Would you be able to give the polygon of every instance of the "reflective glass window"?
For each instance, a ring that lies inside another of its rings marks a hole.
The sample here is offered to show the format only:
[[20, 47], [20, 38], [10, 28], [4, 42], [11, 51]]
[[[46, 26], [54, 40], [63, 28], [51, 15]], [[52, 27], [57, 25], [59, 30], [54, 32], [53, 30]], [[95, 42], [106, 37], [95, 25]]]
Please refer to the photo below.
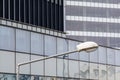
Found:
[[68, 45], [67, 40], [61, 38], [57, 38], [57, 53], [62, 53], [67, 51], [67, 47]]
[[68, 69], [69, 68], [68, 61], [67, 59], [57, 59], [57, 76], [66, 77], [68, 77], [69, 74]]
[[[31, 63], [31, 74], [37, 75], [40, 74], [38, 75], [43, 75], [44, 73], [44, 61], [37, 61], [39, 62]], [[40, 59], [38, 58], [43, 58], [43, 56], [33, 55], [31, 55], [31, 60]]]
[[107, 80], [107, 70], [106, 65], [101, 65], [100, 63], [99, 68], [99, 80]]
[[99, 47], [98, 49], [99, 59], [99, 63], [106, 63], [107, 59], [106, 60], [107, 56], [106, 58], [107, 55], [106, 52], [106, 48], [104, 47]]
[[[68, 45], [69, 47], [68, 46], [69, 50], [67, 51], [71, 51], [76, 50], [76, 47], [79, 43], [78, 42], [69, 40], [68, 44], [69, 43]], [[72, 59], [77, 59], [77, 61], [79, 57], [79, 53], [76, 52], [76, 53], [69, 54], [69, 58]]]
[[90, 61], [93, 62], [98, 62], [98, 50], [91, 52], [90, 53]]
[[34, 33], [32, 31], [31, 36], [31, 53], [34, 53], [43, 55], [43, 35], [42, 34]]
[[114, 49], [107, 48], [107, 63], [109, 64], [113, 64], [114, 66], [115, 62], [115, 53]]
[[116, 67], [115, 73], [116, 75], [115, 74], [115, 79], [118, 80], [120, 79], [120, 67]]
[[80, 78], [89, 79], [89, 63], [87, 62], [80, 62]]
[[52, 59], [45, 60], [45, 75], [54, 76], [56, 76], [56, 58], [52, 58]]
[[0, 79], [3, 80], [16, 80], [16, 76], [11, 74], [0, 74]]
[[108, 76], [108, 80], [115, 80], [115, 67], [113, 66], [107, 66], [107, 70], [108, 74], [107, 72]]
[[120, 51], [118, 50], [116, 50], [115, 53], [115, 63], [116, 65], [120, 65]]
[[94, 79], [97, 80], [99, 77], [99, 65], [98, 64], [90, 63], [90, 79]]
[[16, 33], [16, 50], [19, 51], [26, 52], [30, 52], [30, 32], [22, 30], [18, 30], [17, 28]]
[[12, 28], [1, 26], [0, 27], [0, 49], [13, 50], [15, 50], [15, 30]]
[[18, 79], [23, 80], [32, 80], [29, 78], [32, 78], [28, 75], [20, 75], [20, 78]]
[[89, 61], [89, 53], [85, 52], [86, 51], [81, 51], [79, 54], [79, 56], [80, 60], [87, 61]]
[[45, 55], [49, 55], [56, 54], [56, 37], [46, 35], [44, 36], [45, 38]]
[[69, 75], [70, 77], [79, 78], [79, 65], [78, 61], [69, 60]]

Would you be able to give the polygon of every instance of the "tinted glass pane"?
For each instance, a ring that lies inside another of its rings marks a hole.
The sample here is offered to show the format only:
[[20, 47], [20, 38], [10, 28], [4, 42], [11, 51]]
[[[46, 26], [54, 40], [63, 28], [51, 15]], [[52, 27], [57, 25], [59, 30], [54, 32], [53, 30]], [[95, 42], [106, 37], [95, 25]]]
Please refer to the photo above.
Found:
[[3, 80], [16, 80], [16, 76], [11, 74], [0, 74], [0, 79]]
[[16, 50], [19, 51], [26, 52], [30, 52], [30, 32], [21, 30], [16, 30]]
[[49, 55], [56, 54], [56, 37], [50, 36], [45, 35], [45, 55]]
[[99, 65], [98, 64], [90, 63], [90, 79], [94, 79], [97, 80], [99, 77]]
[[15, 38], [14, 29], [6, 27], [4, 27], [0, 26], [0, 47], [1, 49], [10, 50], [15, 50]]
[[114, 66], [115, 62], [115, 53], [114, 49], [107, 49], [107, 63], [109, 64], [113, 64]]
[[80, 78], [88, 79], [89, 77], [89, 63], [85, 62], [80, 62]]
[[15, 8], [14, 4], [14, 0], [10, 0], [10, 19], [14, 20], [14, 6]]
[[5, 18], [7, 18], [8, 20], [9, 16], [9, 6], [8, 1], [10, 0], [4, 0], [5, 4], [4, 3], [5, 11]]
[[99, 68], [99, 80], [107, 80], [107, 70], [106, 65], [101, 65], [100, 63]]
[[15, 20], [18, 21], [19, 21], [19, 0], [15, 0]]
[[24, 5], [24, 0], [20, 0], [20, 16], [21, 22], [24, 22], [24, 10], [25, 12], [24, 8], [25, 10]]
[[33, 16], [33, 0], [30, 0], [30, 17], [29, 15], [30, 19], [30, 24], [33, 24], [33, 19], [34, 21]]
[[99, 55], [99, 62], [102, 63], [106, 63], [107, 59], [106, 58], [107, 54], [106, 53], [106, 48], [102, 47], [99, 47], [98, 49], [99, 53], [98, 51]]
[[33, 0], [34, 2], [34, 7], [33, 5], [34, 9], [33, 8], [34, 11], [34, 25], [38, 25], [38, 0]]
[[108, 76], [108, 80], [115, 80], [115, 67], [113, 66], [107, 66]]
[[118, 50], [116, 50], [115, 53], [115, 63], [116, 65], [120, 65], [120, 51]]
[[38, 14], [38, 25], [41, 26], [42, 26], [42, 0], [38, 0], [38, 4], [39, 2], [38, 7], [39, 7], [38, 10], [39, 8], [38, 12], [39, 16]]
[[0, 17], [3, 17], [3, 0], [0, 0]]
[[43, 35], [36, 33], [31, 33], [31, 53], [35, 53], [38, 54], [43, 55]]
[[29, 10], [30, 3], [29, 5], [30, 0], [25, 0], [25, 22], [28, 23], [29, 23], [29, 14], [30, 8]]

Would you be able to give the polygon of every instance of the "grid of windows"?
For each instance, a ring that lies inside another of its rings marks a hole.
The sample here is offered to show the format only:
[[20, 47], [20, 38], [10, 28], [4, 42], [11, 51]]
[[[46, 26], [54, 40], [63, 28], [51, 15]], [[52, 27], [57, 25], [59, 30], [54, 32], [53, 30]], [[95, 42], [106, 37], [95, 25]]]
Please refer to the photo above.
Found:
[[120, 9], [119, 0], [66, 0], [65, 3], [65, 28], [67, 33], [68, 31], [68, 37], [74, 39], [85, 41], [87, 41], [91, 40], [96, 42], [102, 45], [114, 47], [120, 47], [120, 45], [117, 43], [120, 43], [119, 39], [120, 39], [119, 35], [120, 29], [120, 14]]
[[63, 0], [0, 0], [0, 17], [6, 19], [12, 20], [25, 23], [34, 25], [39, 26], [45, 27], [47, 28], [54, 29], [59, 31], [63, 31]]
[[[50, 80], [54, 78], [56, 78], [62, 80], [65, 78], [68, 80], [74, 80], [72, 79], [79, 80], [89, 79], [96, 80], [117, 80], [120, 78], [119, 74], [120, 70], [120, 60], [119, 56], [120, 56], [119, 52], [120, 50], [116, 50], [116, 49], [99, 46], [99, 47], [96, 51], [89, 53], [83, 52], [71, 54], [64, 56], [59, 57], [50, 59], [48, 60], [42, 61], [35, 63], [30, 64], [25, 66], [22, 66], [20, 72], [20, 73], [24, 75], [21, 75], [20, 78], [22, 80], [24, 79], [29, 80], [35, 79], [40, 80]], [[0, 73], [0, 79], [10, 79], [15, 80], [15, 69], [17, 64], [21, 62], [26, 61], [32, 60], [38, 58], [42, 58], [42, 57], [51, 55], [68, 51], [70, 51], [74, 50], [77, 44], [80, 43], [80, 42], [64, 38], [62, 38], [55, 36], [51, 36], [43, 34], [18, 29], [2, 26], [0, 26]], [[7, 73], [11, 73], [12, 74], [7, 74]], [[11, 66], [11, 70], [10, 68]]]

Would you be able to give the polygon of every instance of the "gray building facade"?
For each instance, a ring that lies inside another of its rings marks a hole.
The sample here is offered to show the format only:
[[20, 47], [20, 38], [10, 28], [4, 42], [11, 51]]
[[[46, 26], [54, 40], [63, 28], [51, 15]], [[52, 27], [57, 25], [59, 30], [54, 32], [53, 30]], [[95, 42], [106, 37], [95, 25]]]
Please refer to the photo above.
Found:
[[[0, 80], [16, 80], [16, 66], [17, 64], [39, 58], [41, 58], [52, 55], [75, 50], [77, 44], [81, 43], [81, 42], [74, 40], [66, 38], [65, 34], [55, 31], [48, 29], [41, 28], [29, 25], [22, 24], [2, 19], [0, 19]], [[89, 53], [83, 52], [73, 53], [69, 55], [59, 57], [50, 59], [43, 61], [38, 62], [29, 64], [24, 66], [21, 66], [20, 73], [20, 80], [119, 80], [120, 78], [120, 50], [118, 49], [111, 48], [100, 46], [99, 47], [96, 51]]]
[[120, 0], [65, 0], [65, 30], [69, 38], [70, 38], [83, 41], [87, 41], [91, 40], [96, 42], [102, 45], [114, 47], [120, 47], [120, 4]]

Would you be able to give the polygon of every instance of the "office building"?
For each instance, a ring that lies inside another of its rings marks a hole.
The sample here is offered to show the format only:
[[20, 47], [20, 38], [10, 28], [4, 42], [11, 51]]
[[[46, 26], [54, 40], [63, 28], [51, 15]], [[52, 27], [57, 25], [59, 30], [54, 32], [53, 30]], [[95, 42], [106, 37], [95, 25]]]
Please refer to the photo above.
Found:
[[63, 31], [63, 16], [62, 18], [63, 14], [63, 0], [0, 0], [0, 17], [3, 17], [1, 18], [15, 21], [22, 23], [34, 25], [43, 27], [56, 30], [61, 31]]
[[[10, 4], [9, 2], [14, 1], [12, 0], [0, 0], [0, 10], [0, 16], [1, 14], [0, 23], [0, 80], [16, 80], [16, 68], [17, 64], [35, 59], [46, 57], [52, 55], [74, 50], [77, 44], [82, 43], [80, 42], [72, 39], [66, 38], [66, 34], [62, 33], [63, 27], [59, 27], [62, 29], [50, 28], [52, 27], [49, 28], [43, 25], [36, 25], [36, 18], [31, 24], [29, 20], [31, 21], [30, 15], [26, 15], [30, 18], [29, 19], [23, 19], [22, 15], [18, 17], [18, 21], [17, 19], [16, 21], [15, 14], [12, 20], [10, 16], [13, 8], [11, 9], [7, 9], [11, 7], [6, 6], [2, 6], [5, 1]], [[46, 60], [21, 66], [20, 71], [20, 80], [119, 80], [120, 78], [120, 53], [119, 55], [120, 50], [118, 49], [99, 46], [99, 47], [96, 51], [89, 53], [84, 52], [76, 53]], [[59, 1], [61, 0], [46, 0], [50, 2]], [[6, 19], [5, 15], [8, 14], [9, 12], [9, 16]], [[29, 12], [28, 14], [34, 14], [34, 10], [33, 12]], [[25, 1], [30, 1], [32, 0], [23, 0]], [[27, 20], [29, 23], [23, 21], [25, 20], [26, 21]], [[21, 8], [21, 11], [25, 9]], [[15, 1], [13, 2], [18, 1], [19, 0], [14, 0]], [[22, 5], [22, 8], [24, 6], [26, 5]], [[37, 1], [38, 0], [33, 0], [33, 1]], [[5, 13], [1, 13], [2, 11]], [[18, 11], [14, 11], [15, 13]], [[35, 14], [33, 17], [35, 18]], [[17, 10], [19, 11], [18, 7]], [[45, 20], [40, 20], [43, 21]]]
[[115, 47], [119, 48], [120, 46], [120, 14], [120, 0], [65, 0], [65, 30], [67, 33], [68, 37], [74, 39], [84, 41], [90, 41], [88, 40], [94, 41], [102, 45], [108, 46]]

